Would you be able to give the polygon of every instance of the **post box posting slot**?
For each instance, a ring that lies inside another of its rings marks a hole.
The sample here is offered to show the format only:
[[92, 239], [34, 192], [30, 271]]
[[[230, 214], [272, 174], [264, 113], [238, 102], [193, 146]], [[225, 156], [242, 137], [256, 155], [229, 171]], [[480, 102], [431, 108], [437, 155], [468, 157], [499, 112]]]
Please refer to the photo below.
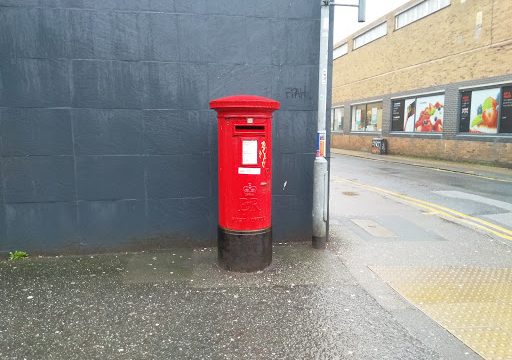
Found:
[[263, 136], [265, 135], [265, 126], [263, 125], [249, 125], [243, 124], [245, 125], [235, 125], [234, 130], [234, 135], [239, 135], [255, 134]]

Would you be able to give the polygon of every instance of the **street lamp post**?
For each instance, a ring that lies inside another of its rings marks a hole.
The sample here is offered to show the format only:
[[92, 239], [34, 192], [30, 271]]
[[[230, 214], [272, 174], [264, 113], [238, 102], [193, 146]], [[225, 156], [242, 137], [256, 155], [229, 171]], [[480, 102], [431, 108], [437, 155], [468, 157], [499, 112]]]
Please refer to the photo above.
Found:
[[365, 22], [365, 0], [359, 0], [359, 5], [345, 4], [337, 4], [329, 0], [321, 0], [320, 37], [319, 76], [317, 131], [317, 145], [316, 156], [314, 161], [313, 182], [312, 237], [312, 244], [314, 248], [321, 249], [325, 249], [327, 240], [328, 204], [328, 187], [329, 183], [328, 163], [325, 157], [326, 155], [327, 133], [326, 129], [327, 97], [328, 64], [329, 34], [329, 18], [330, 6], [343, 6], [358, 7], [358, 22]]

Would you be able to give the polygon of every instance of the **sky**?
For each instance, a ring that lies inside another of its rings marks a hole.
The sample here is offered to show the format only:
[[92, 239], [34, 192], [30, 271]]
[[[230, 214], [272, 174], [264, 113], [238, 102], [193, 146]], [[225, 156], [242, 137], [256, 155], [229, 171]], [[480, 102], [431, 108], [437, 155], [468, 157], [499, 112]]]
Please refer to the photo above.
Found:
[[[334, 44], [335, 44], [356, 31], [382, 16], [390, 12], [409, 1], [410, 0], [366, 0], [366, 23], [358, 23], [357, 18], [357, 8], [353, 7], [349, 7], [333, 6], [335, 13], [334, 30]], [[358, 4], [358, 0], [335, 0], [335, 3]]]

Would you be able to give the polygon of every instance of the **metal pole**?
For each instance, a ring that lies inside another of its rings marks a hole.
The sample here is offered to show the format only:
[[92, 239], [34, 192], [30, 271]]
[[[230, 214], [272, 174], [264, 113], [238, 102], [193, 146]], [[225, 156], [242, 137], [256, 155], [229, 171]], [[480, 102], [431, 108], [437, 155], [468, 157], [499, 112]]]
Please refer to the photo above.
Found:
[[328, 60], [329, 19], [330, 4], [330, 0], [321, 0], [321, 15], [320, 20], [321, 24], [320, 39], [319, 72], [319, 80], [317, 122], [317, 149], [313, 172], [313, 205], [312, 216], [313, 224], [312, 228], [313, 232], [312, 242], [313, 248], [322, 249], [326, 248], [327, 234], [327, 189], [329, 176], [327, 171], [328, 165], [326, 158], [326, 120], [327, 98]]
[[331, 0], [320, 0], [321, 12], [320, 19], [321, 23], [320, 38], [319, 73], [318, 105], [317, 146], [316, 157], [314, 162], [313, 177], [313, 198], [312, 221], [312, 244], [314, 248], [321, 249], [325, 249], [327, 240], [328, 204], [328, 190], [329, 182], [328, 163], [325, 157], [327, 140], [326, 123], [328, 71], [329, 27], [329, 16], [330, 6], [341, 6], [358, 7], [358, 22], [365, 22], [366, 0], [359, 0], [358, 5], [352, 4], [336, 4]]

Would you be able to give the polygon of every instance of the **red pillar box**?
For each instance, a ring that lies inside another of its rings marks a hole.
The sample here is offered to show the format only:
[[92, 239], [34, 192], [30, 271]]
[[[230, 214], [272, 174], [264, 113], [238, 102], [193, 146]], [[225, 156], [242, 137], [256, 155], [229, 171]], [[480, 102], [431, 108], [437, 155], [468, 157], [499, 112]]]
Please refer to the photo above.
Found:
[[218, 176], [219, 208], [218, 253], [220, 265], [229, 270], [247, 272], [263, 269], [271, 263], [272, 257], [271, 215], [272, 179], [272, 113], [280, 107], [280, 102], [267, 98], [248, 95], [238, 95], [218, 99], [210, 101], [210, 107], [218, 112]]

